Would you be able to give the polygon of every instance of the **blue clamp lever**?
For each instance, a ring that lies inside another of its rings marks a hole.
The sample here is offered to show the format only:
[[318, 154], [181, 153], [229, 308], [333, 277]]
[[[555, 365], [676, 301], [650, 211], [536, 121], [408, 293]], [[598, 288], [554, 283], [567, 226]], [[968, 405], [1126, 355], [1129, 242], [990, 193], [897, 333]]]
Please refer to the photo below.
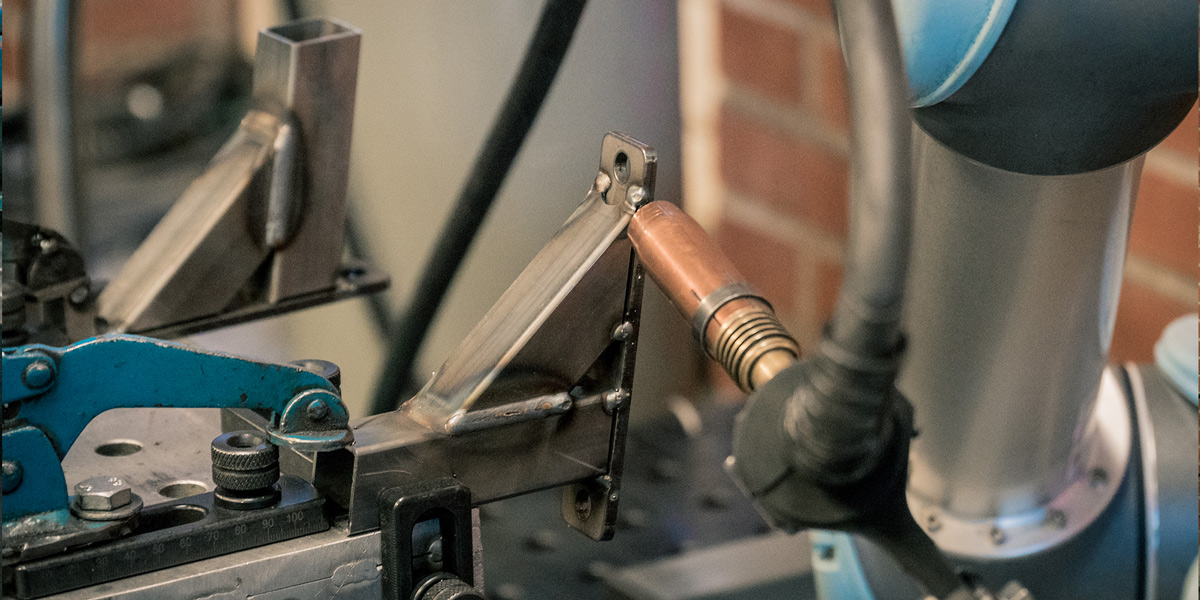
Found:
[[[275, 414], [269, 434], [275, 443], [304, 451], [327, 451], [343, 447], [353, 440], [348, 424], [348, 412], [336, 388], [322, 376], [293, 365], [262, 362], [145, 337], [126, 335], [110, 335], [85, 340], [63, 348], [34, 345], [3, 349], [3, 459], [5, 466], [3, 522], [31, 514], [66, 509], [67, 493], [61, 461], [89, 422], [99, 414], [113, 408], [163, 407], [268, 409]], [[11, 470], [20, 477], [8, 477]]]

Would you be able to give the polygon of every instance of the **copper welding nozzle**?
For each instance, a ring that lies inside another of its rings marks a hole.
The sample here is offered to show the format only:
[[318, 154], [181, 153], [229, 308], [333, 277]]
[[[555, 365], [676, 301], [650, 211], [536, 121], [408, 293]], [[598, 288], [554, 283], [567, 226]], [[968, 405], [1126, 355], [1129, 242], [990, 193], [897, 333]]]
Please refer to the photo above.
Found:
[[691, 218], [669, 202], [655, 201], [642, 207], [634, 214], [628, 229], [631, 241], [647, 271], [681, 313], [692, 322], [693, 331], [709, 356], [717, 360], [744, 391], [752, 391], [796, 360], [800, 354], [796, 342], [777, 320], [769, 303], [751, 290], [745, 280], [702, 228]]

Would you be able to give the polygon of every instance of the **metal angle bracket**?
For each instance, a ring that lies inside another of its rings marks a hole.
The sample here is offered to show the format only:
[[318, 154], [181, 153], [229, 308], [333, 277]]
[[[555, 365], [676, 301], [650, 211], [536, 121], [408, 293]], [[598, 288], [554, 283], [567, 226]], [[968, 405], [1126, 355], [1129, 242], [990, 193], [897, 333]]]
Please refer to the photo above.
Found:
[[470, 488], [476, 504], [587, 480], [607, 487], [602, 496], [598, 494], [586, 519], [578, 518], [573, 499], [567, 520], [593, 538], [611, 537], [614, 503], [606, 499], [619, 491], [644, 276], [625, 231], [634, 212], [653, 198], [656, 157], [653, 149], [625, 135], [611, 132], [602, 141], [600, 168], [582, 204], [536, 256], [419, 393], [393, 412], [373, 416], [353, 424], [356, 440], [345, 455], [317, 457], [313, 481], [349, 508], [352, 532], [364, 532], [378, 526], [376, 499], [380, 490], [423, 479], [452, 477]]
[[110, 331], [176, 336], [379, 290], [388, 283], [385, 277], [342, 263], [350, 143], [361, 32], [334, 20], [297, 21], [260, 31], [254, 64], [253, 107], [204, 172], [192, 183], [98, 298], [98, 311]]

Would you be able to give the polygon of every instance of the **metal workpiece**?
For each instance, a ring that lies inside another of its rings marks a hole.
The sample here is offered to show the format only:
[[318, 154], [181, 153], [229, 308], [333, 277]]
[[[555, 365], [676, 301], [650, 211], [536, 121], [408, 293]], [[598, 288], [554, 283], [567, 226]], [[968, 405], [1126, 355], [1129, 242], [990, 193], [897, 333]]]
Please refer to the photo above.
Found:
[[623, 320], [630, 265], [629, 241], [622, 239], [634, 210], [624, 202], [632, 189], [648, 200], [653, 197], [656, 156], [653, 149], [622, 134], [610, 133], [603, 139], [600, 172], [612, 181], [604, 190], [594, 184], [581, 205], [473, 329], [419, 393], [399, 409], [414, 420], [436, 430], [447, 433], [451, 418], [471, 410], [504, 372], [527, 373], [569, 386], [583, 376], [602, 351], [612, 343], [612, 332]]
[[900, 314], [903, 302], [912, 230], [913, 191], [911, 184], [911, 117], [908, 107], [909, 87], [891, 3], [886, 0], [835, 0], [834, 5], [845, 62], [851, 119], [850, 136], [849, 218], [844, 255], [845, 273], [830, 326], [830, 337], [852, 353], [865, 356], [885, 356], [894, 353], [900, 342]]
[[[917, 137], [917, 222], [905, 322], [910, 341], [899, 387], [914, 403], [920, 435], [913, 445], [910, 494], [916, 503], [971, 522], [1033, 514], [1047, 510], [1089, 473], [1091, 457], [1109, 456], [1106, 476], [1114, 486], [1130, 440], [1127, 409], [1119, 403], [1111, 405], [1101, 384], [1112, 333], [1133, 200], [1142, 162], [1138, 160], [1088, 174], [1061, 176], [1021, 175], [983, 165], [956, 153], [923, 134]], [[1019, 555], [1022, 544], [1011, 535], [1006, 543], [956, 547], [955, 553]], [[1068, 528], [1082, 527], [1088, 516], [1067, 513]]]
[[99, 297], [99, 312], [112, 332], [180, 333], [179, 325], [192, 332], [229, 323], [219, 315], [250, 309], [256, 314], [268, 314], [341, 298], [348, 286], [362, 294], [379, 288], [357, 290], [347, 275], [342, 259], [348, 166], [360, 33], [354, 28], [333, 21], [317, 20], [286, 24], [260, 31], [254, 66], [253, 107], [204, 172], [189, 187]]
[[187, 321], [220, 312], [230, 304], [270, 251], [263, 238], [246, 225], [251, 221], [256, 186], [265, 187], [263, 170], [269, 170], [275, 140], [285, 122], [280, 117], [254, 109], [244, 118], [236, 131], [212, 160], [206, 171], [189, 186], [99, 297], [99, 314], [114, 332], [149, 330], [178, 321]]
[[471, 490], [473, 502], [481, 503], [552, 487], [576, 483], [570, 494], [607, 492], [581, 517], [573, 509], [564, 511], [569, 524], [597, 539], [611, 537], [615, 522], [637, 344], [644, 273], [624, 232], [634, 209], [618, 197], [625, 189], [653, 194], [654, 150], [621, 134], [608, 134], [603, 141], [600, 172], [582, 204], [489, 311], [424, 388], [398, 410], [369, 417], [353, 424], [355, 440], [345, 451], [317, 455], [313, 482], [349, 511], [350, 531], [357, 533], [379, 527], [378, 493], [425, 479], [452, 477]]
[[800, 353], [797, 343], [778, 321], [769, 303], [754, 291], [698, 223], [670, 203], [659, 201], [641, 207], [630, 222], [629, 237], [648, 273], [663, 290], [679, 312], [691, 321], [693, 333], [710, 357], [719, 362], [743, 391], [750, 392], [796, 360]]
[[349, 510], [351, 532], [358, 533], [379, 527], [376, 501], [380, 490], [424, 479], [452, 476], [471, 490], [473, 502], [477, 504], [604, 475], [609, 469], [609, 453], [614, 417], [604, 411], [600, 399], [596, 398], [592, 403], [576, 402], [570, 413], [457, 435], [436, 432], [397, 411], [369, 417], [354, 424], [355, 441], [346, 451], [317, 454], [315, 466], [315, 484]]
[[[355, 101], [361, 32], [352, 26], [332, 20], [314, 19], [281, 25], [260, 31], [254, 65], [253, 103], [260, 107], [291, 116], [299, 132], [299, 146], [294, 150], [301, 186], [290, 198], [275, 193], [281, 204], [270, 202], [267, 223], [273, 240], [286, 247], [273, 255], [266, 295], [268, 302], [330, 288], [341, 265], [349, 167], [350, 146]], [[297, 222], [295, 214], [303, 210], [303, 218]]]

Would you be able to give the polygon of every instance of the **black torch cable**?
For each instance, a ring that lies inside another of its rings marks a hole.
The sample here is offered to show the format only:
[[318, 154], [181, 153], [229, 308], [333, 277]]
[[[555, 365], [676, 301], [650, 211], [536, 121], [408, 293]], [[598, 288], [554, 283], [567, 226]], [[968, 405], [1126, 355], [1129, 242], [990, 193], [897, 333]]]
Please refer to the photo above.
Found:
[[395, 334], [389, 341], [386, 359], [374, 393], [370, 413], [376, 414], [397, 408], [398, 400], [413, 388], [413, 368], [419, 351], [444, 297], [516, 158], [542, 106], [570, 44], [585, 5], [585, 0], [547, 0], [515, 79], [453, 208], [428, 262], [420, 275], [409, 305], [398, 321]]

